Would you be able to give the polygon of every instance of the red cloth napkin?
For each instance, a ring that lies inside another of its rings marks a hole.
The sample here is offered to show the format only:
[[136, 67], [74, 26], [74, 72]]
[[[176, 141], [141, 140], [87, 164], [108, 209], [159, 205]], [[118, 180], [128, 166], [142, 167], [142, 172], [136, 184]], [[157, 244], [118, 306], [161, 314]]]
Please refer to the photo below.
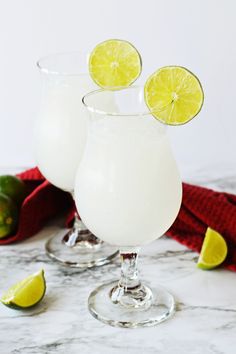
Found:
[[228, 246], [228, 254], [225, 262], [224, 263], [225, 267], [236, 272], [236, 196], [228, 193], [217, 192], [209, 189], [183, 183], [183, 198], [180, 212], [176, 220], [170, 229], [168, 230], [167, 235], [175, 239], [189, 248], [195, 251], [200, 252], [205, 233], [208, 226], [220, 233], [224, 238]]
[[44, 226], [47, 221], [61, 212], [70, 209], [72, 206], [71, 196], [67, 193], [50, 184], [42, 175], [37, 168], [33, 168], [18, 175], [25, 183], [27, 188], [27, 195], [21, 207], [18, 228], [16, 233], [0, 240], [0, 245], [7, 244], [23, 240], [35, 234]]
[[[218, 192], [205, 188], [183, 183], [183, 198], [180, 212], [172, 227], [168, 230], [167, 235], [175, 239], [189, 248], [195, 251], [200, 252], [205, 233], [208, 226], [222, 234], [226, 241], [228, 246], [228, 255], [224, 265], [231, 270], [236, 271], [236, 196], [231, 194]], [[63, 211], [68, 213], [66, 224], [71, 226], [74, 218], [75, 207], [72, 199], [70, 195], [47, 182], [36, 167], [18, 175], [25, 183], [28, 189], [28, 194], [21, 207], [19, 224], [16, 234], [0, 240], [0, 245], [7, 244], [20, 241], [33, 235], [39, 231], [45, 224], [48, 220]]]
[[[220, 233], [226, 240], [228, 247], [228, 255], [224, 265], [227, 268], [236, 272], [236, 196], [231, 194], [218, 192], [205, 188], [184, 183], [183, 184], [183, 197], [181, 209], [175, 222], [166, 234], [194, 251], [200, 252], [205, 235], [206, 229], [210, 227]], [[68, 216], [67, 221], [68, 227], [73, 225], [74, 210], [72, 210]]]

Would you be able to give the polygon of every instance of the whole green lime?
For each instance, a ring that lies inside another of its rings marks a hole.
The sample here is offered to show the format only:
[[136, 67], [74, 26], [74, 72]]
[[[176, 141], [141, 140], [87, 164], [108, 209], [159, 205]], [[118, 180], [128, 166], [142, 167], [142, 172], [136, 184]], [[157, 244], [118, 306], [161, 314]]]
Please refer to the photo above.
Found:
[[18, 210], [16, 205], [14, 201], [10, 198], [2, 193], [0, 193], [0, 239], [5, 237], [9, 235], [15, 231], [18, 221]]
[[1, 176], [0, 177], [0, 193], [2, 193], [8, 196], [9, 197], [19, 205], [21, 205], [21, 204], [26, 196], [26, 186], [23, 181], [16, 177], [17, 176], [7, 175], [3, 175]]

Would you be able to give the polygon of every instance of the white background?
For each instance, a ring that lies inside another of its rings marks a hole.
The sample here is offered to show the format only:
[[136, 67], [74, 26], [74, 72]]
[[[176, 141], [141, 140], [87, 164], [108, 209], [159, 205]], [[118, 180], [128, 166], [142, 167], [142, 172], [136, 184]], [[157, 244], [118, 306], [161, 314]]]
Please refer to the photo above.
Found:
[[236, 91], [235, 87], [236, 77], [236, 2], [232, 0], [176, 0], [139, 0], [82, 0], [0, 0], [0, 167], [23, 166], [34, 165], [32, 129], [39, 108], [40, 94], [40, 78], [35, 65], [36, 60], [40, 57], [51, 53], [74, 50], [91, 50], [98, 42], [111, 38], [120, 38], [129, 40], [138, 48], [142, 55], [144, 65], [143, 80], [158, 67], [170, 64], [182, 65], [191, 69], [201, 79], [205, 92], [205, 104], [201, 114], [188, 125], [171, 129], [170, 133], [174, 150], [184, 179], [200, 175], [206, 178], [219, 177], [224, 174], [236, 175], [236, 141], [235, 137], [236, 127]]

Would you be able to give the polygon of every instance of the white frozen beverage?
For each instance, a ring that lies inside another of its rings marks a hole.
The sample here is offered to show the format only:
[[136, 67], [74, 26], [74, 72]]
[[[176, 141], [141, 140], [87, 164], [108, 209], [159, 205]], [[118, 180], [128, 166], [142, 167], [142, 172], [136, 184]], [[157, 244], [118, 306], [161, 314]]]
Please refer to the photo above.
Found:
[[119, 246], [138, 246], [150, 242], [164, 234], [172, 224], [178, 213], [180, 207], [182, 195], [182, 186], [179, 174], [168, 140], [165, 127], [154, 119], [151, 115], [141, 116], [107, 116], [94, 113], [91, 120], [88, 138], [88, 143], [76, 177], [75, 198], [82, 219], [89, 229], [101, 239], [111, 244]]

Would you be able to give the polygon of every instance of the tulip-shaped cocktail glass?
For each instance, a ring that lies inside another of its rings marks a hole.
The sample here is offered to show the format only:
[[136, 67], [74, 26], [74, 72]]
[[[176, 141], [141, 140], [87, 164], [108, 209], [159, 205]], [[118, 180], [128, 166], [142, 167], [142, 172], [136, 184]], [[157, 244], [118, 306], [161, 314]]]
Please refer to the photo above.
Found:
[[[75, 199], [82, 218], [89, 229], [105, 241], [119, 247], [121, 260], [121, 276], [119, 281], [114, 281], [100, 286], [91, 293], [88, 302], [89, 310], [95, 318], [114, 326], [128, 327], [151, 326], [163, 321], [171, 316], [174, 311], [175, 305], [173, 296], [161, 287], [155, 284], [151, 288], [140, 281], [137, 268], [137, 261], [140, 246], [148, 243], [163, 235], [175, 220], [180, 207], [182, 195], [182, 186], [178, 170], [169, 144], [165, 126], [157, 121], [148, 111], [143, 99], [143, 88], [135, 86], [116, 91], [97, 90], [86, 95], [83, 99], [83, 103], [90, 115], [88, 140], [80, 166], [77, 173], [75, 189]], [[112, 98], [116, 105], [116, 110], [110, 111], [106, 103]]]
[[[82, 156], [86, 141], [87, 131], [87, 111], [83, 106], [81, 100], [83, 95], [90, 90], [96, 87], [87, 73], [87, 60], [86, 55], [79, 53], [63, 53], [50, 56], [41, 60], [37, 63], [40, 70], [43, 82], [43, 93], [41, 109], [38, 121], [36, 125], [36, 158], [38, 166], [43, 175], [54, 185], [73, 194], [75, 175]], [[93, 235], [75, 214], [75, 220], [74, 227], [67, 232], [63, 230], [50, 239], [46, 245], [46, 250], [49, 256], [65, 265], [82, 268], [86, 268], [107, 263], [116, 255], [115, 248], [103, 242]]]

